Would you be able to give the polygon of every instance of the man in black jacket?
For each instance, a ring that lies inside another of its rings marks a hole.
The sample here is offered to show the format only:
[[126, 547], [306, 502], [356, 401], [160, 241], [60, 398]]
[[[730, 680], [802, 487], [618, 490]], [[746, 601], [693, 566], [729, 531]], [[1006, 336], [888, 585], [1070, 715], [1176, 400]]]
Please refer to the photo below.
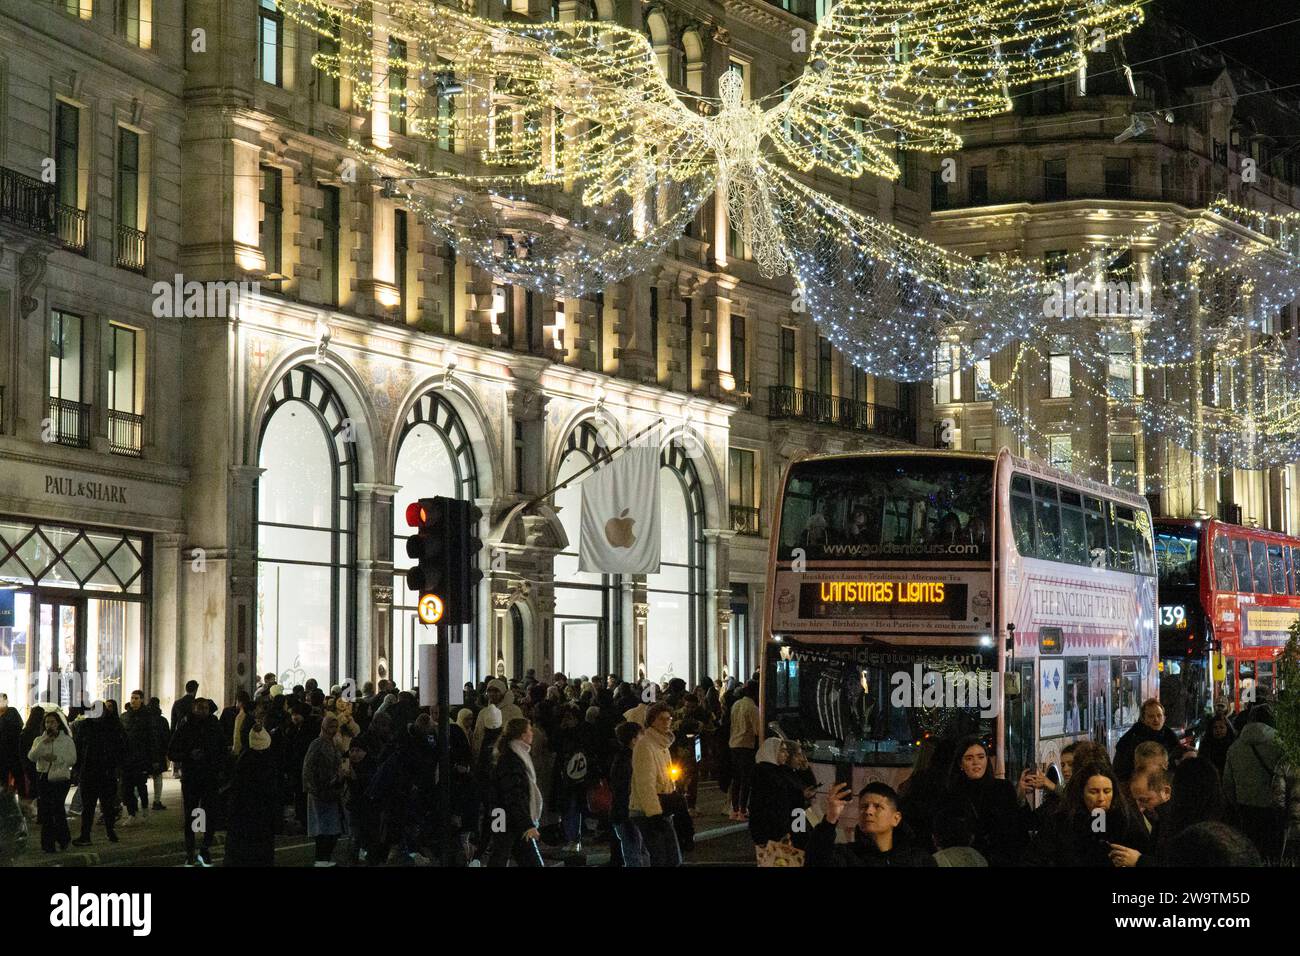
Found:
[[122, 795], [129, 817], [134, 820], [139, 809], [143, 816], [147, 820], [149, 813], [148, 780], [157, 747], [158, 728], [152, 714], [146, 708], [142, 691], [134, 690], [122, 717], [122, 723], [126, 736], [127, 748], [122, 767]]
[[85, 719], [79, 737], [74, 737], [77, 744], [82, 804], [81, 834], [73, 843], [78, 846], [89, 846], [97, 804], [102, 810], [107, 836], [110, 842], [118, 842], [116, 831], [118, 772], [126, 757], [127, 749], [126, 735], [113, 700], [98, 705], [99, 716]]
[[211, 866], [210, 849], [215, 822], [209, 819], [226, 755], [224, 740], [218, 720], [212, 716], [212, 707], [206, 699], [195, 698], [190, 715], [173, 735], [169, 757], [182, 766], [182, 782], [183, 812], [181, 820], [187, 853], [187, 866], [195, 863], [195, 833], [203, 833], [203, 846], [196, 862], [203, 866]]
[[1151, 698], [1143, 702], [1140, 721], [1132, 726], [1117, 742], [1113, 765], [1117, 778], [1123, 783], [1127, 784], [1134, 772], [1134, 754], [1138, 746], [1148, 740], [1161, 744], [1169, 755], [1168, 768], [1171, 772], [1184, 750], [1176, 734], [1165, 725], [1165, 710], [1158, 699]]
[[933, 855], [913, 845], [905, 832], [897, 830], [902, 822], [897, 793], [886, 784], [873, 781], [859, 793], [859, 820], [852, 843], [835, 844], [837, 822], [853, 796], [848, 784], [837, 784], [828, 796], [825, 819], [813, 829], [806, 859], [806, 866], [848, 867], [873, 866], [936, 867]]
[[177, 700], [172, 706], [170, 724], [172, 731], [178, 730], [182, 722], [189, 717], [193, 710], [193, 705], [200, 684], [195, 680], [189, 680], [185, 686], [186, 694]]

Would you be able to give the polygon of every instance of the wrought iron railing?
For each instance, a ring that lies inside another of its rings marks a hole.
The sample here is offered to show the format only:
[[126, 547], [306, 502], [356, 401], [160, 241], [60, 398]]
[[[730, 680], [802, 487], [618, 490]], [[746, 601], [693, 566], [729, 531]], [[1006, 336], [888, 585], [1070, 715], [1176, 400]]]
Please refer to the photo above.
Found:
[[0, 166], [0, 221], [8, 222], [28, 229], [46, 234], [53, 233], [54, 186], [37, 179]]
[[760, 536], [760, 509], [731, 504], [730, 509], [730, 518], [732, 530], [741, 535]]
[[125, 225], [117, 225], [115, 260], [117, 267], [141, 273], [145, 271], [147, 248], [147, 235], [144, 231]]
[[774, 419], [797, 419], [814, 423], [885, 436], [907, 441], [914, 441], [916, 425], [914, 417], [896, 408], [785, 386], [770, 386], [768, 417]]
[[59, 203], [55, 203], [56, 233], [64, 249], [85, 255], [88, 249], [87, 234], [87, 216], [86, 211]]
[[60, 444], [78, 447], [90, 447], [90, 405], [74, 401], [51, 397], [49, 401], [49, 415], [51, 427], [51, 440]]
[[143, 416], [110, 409], [108, 416], [110, 451], [115, 454], [137, 457], [141, 457], [143, 429]]

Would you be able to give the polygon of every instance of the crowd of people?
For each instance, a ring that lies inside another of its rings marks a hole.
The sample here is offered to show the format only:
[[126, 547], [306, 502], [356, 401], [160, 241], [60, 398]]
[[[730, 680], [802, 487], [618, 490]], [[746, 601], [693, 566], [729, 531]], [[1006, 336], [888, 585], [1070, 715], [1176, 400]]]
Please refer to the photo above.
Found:
[[870, 782], [856, 794], [858, 817], [847, 842], [836, 833], [854, 794], [846, 782], [833, 783], [819, 807], [816, 783], [797, 762], [797, 745], [784, 742], [770, 752], [778, 770], [756, 786], [751, 803], [751, 825], [760, 818], [773, 824], [752, 828], [756, 846], [786, 846], [807, 866], [1003, 866], [1122, 867], [1170, 865], [1253, 865], [1295, 859], [1300, 846], [1300, 777], [1281, 753], [1271, 705], [1261, 702], [1232, 717], [1222, 702], [1200, 728], [1197, 747], [1187, 747], [1167, 726], [1159, 700], [1143, 702], [1140, 720], [1119, 739], [1113, 755], [1092, 740], [1068, 744], [1061, 753], [1059, 777], [1028, 766], [1014, 783], [995, 776], [987, 745], [979, 738], [925, 740], [912, 772], [897, 790], [882, 782]]
[[[69, 721], [61, 709], [34, 707], [24, 723], [0, 694], [0, 783], [15, 791], [39, 823], [41, 850], [51, 854], [91, 844], [98, 819], [108, 840], [162, 808], [162, 775], [172, 767], [181, 778], [183, 839], [191, 865], [211, 865], [214, 834], [225, 831], [225, 865], [274, 865], [276, 835], [305, 834], [314, 844], [314, 865], [395, 865], [542, 866], [544, 846], [562, 858], [581, 859], [585, 842], [608, 842], [612, 866], [674, 866], [692, 849], [700, 788], [710, 780], [726, 795], [731, 821], [746, 822], [759, 865], [1140, 866], [1217, 862], [1247, 864], [1293, 857], [1300, 841], [1300, 773], [1283, 758], [1267, 703], [1232, 716], [1222, 704], [1199, 728], [1199, 744], [1189, 749], [1166, 727], [1160, 701], [1150, 699], [1112, 754], [1089, 740], [1064, 747], [1058, 771], [1030, 766], [1013, 781], [998, 778], [985, 740], [927, 738], [910, 773], [898, 790], [876, 781], [853, 793], [850, 773], [820, 782], [798, 742], [762, 735], [756, 680], [631, 685], [615, 676], [539, 679], [531, 670], [522, 680], [466, 684], [447, 731], [448, 787], [438, 786], [442, 751], [437, 710], [391, 682], [321, 689], [313, 679], [287, 690], [270, 675], [221, 711], [191, 682], [165, 718], [157, 700], [135, 691], [121, 712], [111, 699]], [[857, 817], [850, 833], [844, 812], [856, 800]], [[80, 817], [75, 840], [68, 814]]]

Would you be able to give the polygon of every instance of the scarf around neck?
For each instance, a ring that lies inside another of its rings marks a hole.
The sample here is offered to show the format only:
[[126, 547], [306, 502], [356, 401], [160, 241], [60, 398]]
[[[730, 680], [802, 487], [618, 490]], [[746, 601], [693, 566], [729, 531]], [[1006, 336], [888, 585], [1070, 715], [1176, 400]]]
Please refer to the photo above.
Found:
[[533, 827], [537, 826], [541, 817], [543, 803], [540, 789], [537, 783], [536, 773], [530, 752], [531, 747], [517, 738], [509, 743], [510, 749], [517, 755], [524, 765], [528, 776], [530, 789], [529, 798], [529, 810]]

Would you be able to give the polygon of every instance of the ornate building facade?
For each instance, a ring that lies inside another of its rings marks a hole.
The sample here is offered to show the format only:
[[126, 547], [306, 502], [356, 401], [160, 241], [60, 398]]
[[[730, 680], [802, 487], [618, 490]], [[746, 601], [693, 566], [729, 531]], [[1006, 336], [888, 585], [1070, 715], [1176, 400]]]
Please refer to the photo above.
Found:
[[[268, 671], [286, 681], [394, 678], [405, 687], [417, 681], [418, 646], [432, 641], [405, 586], [404, 505], [438, 493], [472, 499], [483, 509], [479, 623], [460, 636], [464, 679], [555, 670], [655, 678], [745, 675], [756, 666], [773, 495], [785, 464], [803, 453], [929, 442], [928, 394], [853, 371], [797, 308], [788, 278], [764, 280], [713, 201], [652, 268], [585, 300], [553, 301], [495, 281], [432, 238], [414, 212], [348, 159], [349, 135], [439, 164], [473, 168], [484, 145], [465, 135], [465, 101], [426, 99], [448, 122], [437, 143], [407, 135], [410, 107], [399, 91], [363, 111], [348, 88], [311, 65], [331, 38], [298, 30], [269, 0], [75, 0], [29, 4], [0, 5], [0, 160], [5, 177], [0, 285], [3, 405], [3, 482], [0, 579], [21, 601], [6, 646], [40, 646], [68, 613], [70, 651], [9, 654], [11, 677], [39, 666], [90, 668], [99, 650], [89, 596], [106, 572], [139, 619], [119, 679], [171, 701], [189, 677], [221, 701]], [[649, 35], [667, 77], [685, 95], [715, 96], [719, 76], [738, 72], [750, 97], [772, 96], [801, 70], [812, 18], [755, 0], [656, 4], [561, 1], [551, 6], [489, 3], [476, 12], [500, 18], [610, 18]], [[580, 482], [563, 483], [632, 438], [660, 446], [663, 569], [651, 576], [588, 575], [577, 570]], [[905, 182], [818, 182], [844, 202], [918, 231], [928, 211], [913, 166]], [[49, 531], [38, 549], [27, 525], [75, 519], [92, 535], [113, 528], [125, 542], [86, 538], [109, 552], [61, 558], [85, 577], [73, 592], [36, 567], [69, 533]], [[65, 415], [75, 441], [41, 441], [41, 423]], [[376, 22], [377, 44], [410, 42]], [[134, 390], [122, 386], [129, 351]], [[41, 178], [49, 156], [58, 182]]]
[[[1152, 248], [1184, 227], [1216, 197], [1268, 214], [1294, 213], [1300, 206], [1300, 164], [1291, 146], [1300, 127], [1300, 104], [1206, 46], [1152, 11], [1137, 33], [1090, 55], [1086, 78], [1044, 83], [1016, 98], [1016, 111], [965, 128], [966, 144], [945, 180], [942, 164], [932, 170], [932, 212], [927, 234], [934, 241], [974, 256], [1009, 253], [1049, 263], [1093, 249], [1126, 247], [1130, 237], [1150, 231], [1150, 238], [1133, 244], [1128, 252], [1140, 276], [1150, 284]], [[936, 434], [954, 447], [981, 450], [1006, 446], [1084, 475], [1149, 495], [1154, 515], [1208, 515], [1293, 533], [1300, 529], [1296, 465], [1251, 469], [1249, 461], [1224, 461], [1205, 427], [1192, 430], [1190, 448], [1152, 430], [1133, 412], [1132, 396], [1160, 396], [1185, 401], [1200, 424], [1243, 410], [1252, 385], [1216, 351], [1216, 336], [1206, 328], [1189, 361], [1166, 369], [1143, 366], [1146, 325], [1138, 314], [1102, 314], [1080, 321], [1075, 342], [1046, 336], [1031, 350], [1012, 348], [977, 367], [942, 375], [934, 383]], [[1295, 304], [1259, 317], [1240, 333], [1251, 341], [1294, 334]], [[1106, 362], [1082, 365], [1077, 356], [1080, 341], [1105, 341]], [[1001, 395], [989, 383], [1012, 383]]]

